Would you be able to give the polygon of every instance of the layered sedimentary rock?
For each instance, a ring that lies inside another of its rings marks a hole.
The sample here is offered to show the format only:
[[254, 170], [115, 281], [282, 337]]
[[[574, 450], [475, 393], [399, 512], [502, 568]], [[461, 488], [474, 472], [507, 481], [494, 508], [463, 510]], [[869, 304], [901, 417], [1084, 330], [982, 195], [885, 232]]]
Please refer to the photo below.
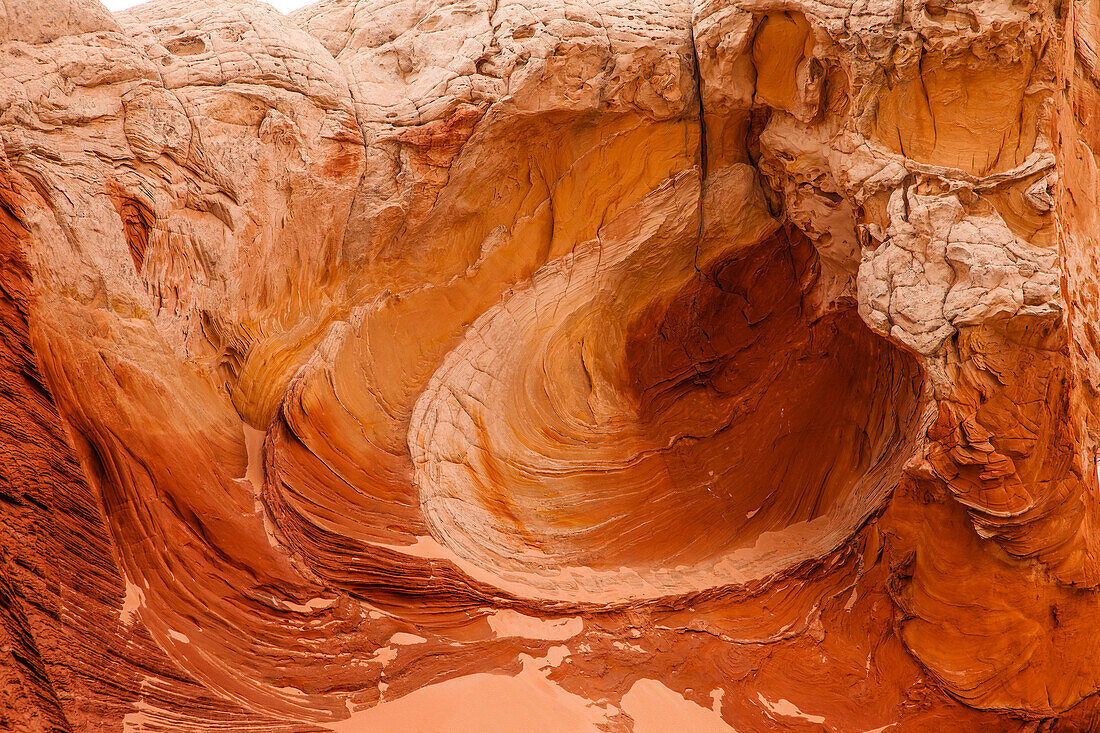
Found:
[[0, 728], [37, 731], [1090, 731], [1100, 726], [1099, 254], [1100, 5], [1092, 3], [705, 0], [693, 3], [324, 0], [287, 17], [253, 0], [159, 0], [113, 16], [94, 0], [5, 0], [0, 18]]

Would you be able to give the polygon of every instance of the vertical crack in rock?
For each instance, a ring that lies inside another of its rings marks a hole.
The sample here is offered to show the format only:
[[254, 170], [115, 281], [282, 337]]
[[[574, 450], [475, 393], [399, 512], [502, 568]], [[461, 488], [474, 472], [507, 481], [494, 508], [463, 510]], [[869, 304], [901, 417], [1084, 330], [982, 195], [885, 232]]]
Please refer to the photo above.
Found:
[[[704, 105], [703, 79], [700, 70], [701, 63], [696, 46], [694, 24], [690, 23], [689, 27], [691, 54], [694, 82], [694, 89], [698, 100], [699, 144], [700, 192], [698, 206], [699, 229], [697, 237], [699, 244], [703, 239], [706, 226], [704, 204], [708, 175], [707, 126]], [[699, 253], [697, 249], [694, 264], [697, 270], [699, 266]]]

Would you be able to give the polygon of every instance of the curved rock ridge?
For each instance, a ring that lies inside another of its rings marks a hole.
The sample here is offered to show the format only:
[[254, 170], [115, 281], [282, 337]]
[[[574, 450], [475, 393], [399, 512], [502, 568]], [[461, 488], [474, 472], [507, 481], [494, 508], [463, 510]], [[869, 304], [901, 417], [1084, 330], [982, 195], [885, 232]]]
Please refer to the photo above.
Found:
[[112, 16], [95, 0], [4, 0], [0, 14], [0, 730], [25, 731], [550, 731], [1090, 731], [1100, 728], [1100, 457], [1100, 217], [1095, 119], [1100, 108], [1100, 4], [1094, 2], [722, 0], [672, 1], [323, 0], [287, 16], [256, 0], [156, 0]]

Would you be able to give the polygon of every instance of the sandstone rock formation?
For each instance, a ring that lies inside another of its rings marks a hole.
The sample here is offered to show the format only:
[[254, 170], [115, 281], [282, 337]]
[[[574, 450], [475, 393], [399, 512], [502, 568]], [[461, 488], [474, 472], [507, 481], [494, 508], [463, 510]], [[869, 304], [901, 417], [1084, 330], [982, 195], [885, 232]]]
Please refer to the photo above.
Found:
[[738, 731], [1100, 731], [1100, 2], [1001, 0], [324, 0], [286, 17], [255, 0], [157, 0], [112, 17], [96, 0], [3, 0], [0, 24], [0, 729], [36, 731]]

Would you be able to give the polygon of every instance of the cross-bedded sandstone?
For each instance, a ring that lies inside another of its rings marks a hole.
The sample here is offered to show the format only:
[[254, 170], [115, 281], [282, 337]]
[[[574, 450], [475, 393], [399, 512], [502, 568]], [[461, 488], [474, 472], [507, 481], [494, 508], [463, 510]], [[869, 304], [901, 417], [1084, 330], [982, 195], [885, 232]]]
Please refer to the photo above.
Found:
[[1097, 404], [1100, 389], [1097, 172], [1100, 10], [1095, 2], [723, 0], [673, 1], [322, 0], [287, 17], [254, 0], [157, 0], [113, 17], [94, 0], [5, 0], [0, 12], [0, 728], [40, 731], [648, 731], [1090, 731], [1100, 726]]

